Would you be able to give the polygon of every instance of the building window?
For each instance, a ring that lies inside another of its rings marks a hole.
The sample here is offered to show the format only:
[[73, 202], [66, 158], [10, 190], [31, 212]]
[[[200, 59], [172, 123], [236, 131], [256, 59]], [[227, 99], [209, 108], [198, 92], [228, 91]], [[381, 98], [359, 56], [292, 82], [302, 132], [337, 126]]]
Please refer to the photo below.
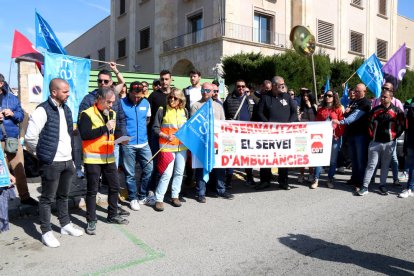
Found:
[[118, 58], [122, 58], [126, 56], [126, 39], [121, 39], [123, 40], [118, 41]]
[[318, 19], [317, 26], [317, 41], [318, 43], [330, 46], [334, 46], [334, 25], [330, 23], [319, 20]]
[[356, 6], [362, 7], [362, 0], [351, 0], [351, 3]]
[[[105, 53], [105, 48], [101, 48], [103, 49], [98, 50], [98, 60], [100, 61], [104, 61], [106, 60]], [[102, 66], [106, 63], [100, 62], [99, 61], [98, 66]]]
[[150, 47], [150, 29], [149, 27], [140, 31], [140, 50], [145, 49]]
[[253, 30], [253, 41], [257, 42], [262, 43], [270, 44], [272, 40], [271, 38], [272, 34], [272, 17], [263, 14], [255, 13], [254, 17]]
[[203, 20], [202, 13], [199, 13], [199, 14], [192, 16], [188, 18], [189, 34], [190, 32], [191, 36], [192, 43], [198, 43], [202, 41], [202, 36]]
[[411, 65], [410, 60], [411, 54], [411, 50], [410, 48], [406, 48], [406, 66], [410, 66]]
[[377, 57], [381, 59], [387, 59], [387, 41], [381, 40], [382, 39], [377, 39]]
[[380, 15], [387, 16], [387, 1], [385, 0], [379, 0], [379, 12], [378, 12]]
[[126, 11], [126, 7], [125, 0], [119, 0], [119, 5], [120, 13], [118, 14], [123, 15]]
[[350, 51], [358, 53], [363, 54], [363, 34], [357, 32], [351, 31], [350, 36]]

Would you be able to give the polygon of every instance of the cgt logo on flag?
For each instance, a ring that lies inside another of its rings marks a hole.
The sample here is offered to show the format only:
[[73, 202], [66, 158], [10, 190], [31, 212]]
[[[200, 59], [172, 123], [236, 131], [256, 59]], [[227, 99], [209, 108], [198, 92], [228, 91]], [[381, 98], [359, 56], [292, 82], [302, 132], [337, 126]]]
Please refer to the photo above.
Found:
[[322, 154], [323, 152], [323, 142], [322, 144], [323, 138], [323, 134], [311, 134], [311, 153], [314, 154]]

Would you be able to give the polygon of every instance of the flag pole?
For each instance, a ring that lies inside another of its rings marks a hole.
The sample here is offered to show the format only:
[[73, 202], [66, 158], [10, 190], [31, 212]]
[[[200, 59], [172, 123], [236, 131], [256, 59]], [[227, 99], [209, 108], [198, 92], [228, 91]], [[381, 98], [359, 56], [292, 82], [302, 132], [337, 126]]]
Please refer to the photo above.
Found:
[[316, 78], [315, 67], [314, 58], [314, 54], [313, 52], [311, 56], [312, 68], [313, 78], [314, 86], [314, 90], [316, 103], [319, 103], [317, 89]]
[[356, 74], [356, 70], [343, 84], [344, 85]]
[[169, 143], [168, 141], [167, 143], [162, 146], [147, 162], [143, 167], [142, 169], [146, 167], [161, 151], [162, 149], [166, 147]]
[[9, 64], [9, 69], [8, 84], [10, 89], [11, 89], [10, 86], [10, 79], [11, 75], [10, 77], [11, 73], [11, 70], [13, 58], [11, 58], [10, 65]]
[[[91, 61], [103, 63], [109, 64], [112, 62], [103, 61], [92, 59], [90, 59]], [[124, 66], [126, 65], [120, 64], [115, 63], [115, 65], [120, 66]]]

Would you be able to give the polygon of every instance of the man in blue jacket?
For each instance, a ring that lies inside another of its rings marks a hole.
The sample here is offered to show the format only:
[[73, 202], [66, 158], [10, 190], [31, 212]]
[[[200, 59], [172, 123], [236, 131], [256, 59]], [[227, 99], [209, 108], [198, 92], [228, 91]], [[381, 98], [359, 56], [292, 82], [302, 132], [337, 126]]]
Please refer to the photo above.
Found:
[[[124, 110], [126, 119], [126, 128], [127, 134], [131, 139], [128, 144], [122, 146], [123, 158], [123, 166], [125, 171], [126, 183], [128, 190], [128, 195], [130, 202], [130, 206], [132, 210], [136, 211], [140, 209], [139, 204], [155, 205], [154, 193], [150, 189], [150, 183], [153, 170], [153, 164], [151, 160], [152, 153], [148, 143], [147, 126], [151, 117], [151, 110], [149, 102], [145, 97], [142, 83], [135, 81], [130, 84], [130, 88], [127, 96], [121, 100], [122, 108]], [[137, 189], [135, 173], [135, 166], [138, 161], [142, 169], [139, 193]]]
[[[19, 124], [24, 120], [24, 113], [17, 97], [10, 92], [2, 74], [0, 74], [0, 123], [4, 129], [6, 135], [10, 138], [19, 138]], [[19, 142], [17, 152], [11, 153], [5, 151], [6, 159], [13, 175], [16, 177], [16, 185], [21, 202], [21, 203], [33, 206], [37, 206], [38, 202], [34, 199], [30, 197], [24, 167], [24, 161], [23, 148]], [[5, 147], [5, 137], [2, 130], [0, 132], [0, 137], [3, 151]]]

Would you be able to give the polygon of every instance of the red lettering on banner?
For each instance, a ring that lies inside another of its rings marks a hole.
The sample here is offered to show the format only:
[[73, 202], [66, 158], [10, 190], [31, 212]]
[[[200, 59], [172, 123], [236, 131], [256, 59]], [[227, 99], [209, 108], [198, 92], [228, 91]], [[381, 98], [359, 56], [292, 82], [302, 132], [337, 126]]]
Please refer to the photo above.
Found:
[[303, 133], [307, 133], [307, 124], [301, 123], [278, 124], [270, 123], [247, 123], [225, 122], [221, 122], [221, 131], [224, 133], [229, 133], [252, 134], [284, 134]]
[[305, 165], [309, 164], [309, 158], [307, 154], [303, 155], [290, 155], [276, 156], [272, 159], [269, 159], [269, 156], [265, 155], [261, 156], [242, 156], [222, 155], [222, 166], [232, 166], [236, 167], [237, 166], [241, 167], [258, 166], [256, 165], [263, 166], [269, 166], [267, 167], [277, 166], [281, 167], [286, 166], [298, 166]]

